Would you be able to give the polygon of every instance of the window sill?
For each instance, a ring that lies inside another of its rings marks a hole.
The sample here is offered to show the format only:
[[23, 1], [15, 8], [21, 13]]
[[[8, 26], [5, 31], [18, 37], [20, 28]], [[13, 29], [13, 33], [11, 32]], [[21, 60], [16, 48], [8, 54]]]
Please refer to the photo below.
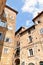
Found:
[[32, 56], [28, 56], [28, 58], [34, 57], [34, 55], [30, 55]]
[[34, 45], [34, 43], [28, 43], [28, 45]]

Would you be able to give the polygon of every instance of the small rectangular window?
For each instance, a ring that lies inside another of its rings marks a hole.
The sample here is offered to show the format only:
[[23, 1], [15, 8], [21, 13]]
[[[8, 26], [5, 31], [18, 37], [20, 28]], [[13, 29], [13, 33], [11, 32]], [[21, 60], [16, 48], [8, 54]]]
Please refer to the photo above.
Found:
[[40, 21], [37, 22], [40, 23]]
[[4, 14], [3, 12], [3, 16], [4, 18], [8, 17], [8, 13], [7, 10]]
[[3, 40], [3, 35], [0, 31], [0, 40]]
[[17, 42], [17, 46], [20, 46], [20, 42], [18, 40]]
[[23, 61], [21, 65], [25, 65], [25, 61], [24, 63]]
[[9, 31], [10, 30], [13, 30], [13, 27], [12, 26], [8, 26]]
[[4, 48], [4, 54], [7, 54], [8, 52], [8, 48]]
[[9, 16], [11, 17], [9, 18], [13, 20], [15, 18], [13, 16]]
[[33, 54], [33, 50], [31, 49], [29, 49], [30, 56], [34, 55]]
[[32, 38], [33, 37], [29, 36], [30, 43], [32, 43]]
[[5, 38], [5, 42], [12, 42], [12, 39], [8, 38]]
[[31, 31], [29, 29], [28, 33], [31, 34]]
[[40, 65], [43, 65], [43, 61], [40, 61]]
[[9, 42], [9, 38], [8, 39], [7, 37], [6, 42]]
[[20, 54], [20, 48], [21, 47], [17, 48], [16, 53], [17, 56], [21, 55]]
[[7, 18], [6, 17], [6, 14], [4, 13], [3, 12], [3, 17]]
[[3, 27], [7, 27], [7, 22], [4, 22], [0, 20], [0, 26]]
[[38, 23], [38, 21], [33, 22], [35, 23], [36, 26]]

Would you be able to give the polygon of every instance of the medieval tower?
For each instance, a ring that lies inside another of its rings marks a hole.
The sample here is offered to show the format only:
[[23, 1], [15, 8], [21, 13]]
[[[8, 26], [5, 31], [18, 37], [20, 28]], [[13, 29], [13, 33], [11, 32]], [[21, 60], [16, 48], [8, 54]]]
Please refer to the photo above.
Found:
[[16, 20], [16, 16], [18, 12], [10, 7], [6, 5], [5, 4], [6, 0], [1, 0], [0, 3], [0, 65], [12, 65], [13, 55], [14, 51], [15, 39], [15, 28]]

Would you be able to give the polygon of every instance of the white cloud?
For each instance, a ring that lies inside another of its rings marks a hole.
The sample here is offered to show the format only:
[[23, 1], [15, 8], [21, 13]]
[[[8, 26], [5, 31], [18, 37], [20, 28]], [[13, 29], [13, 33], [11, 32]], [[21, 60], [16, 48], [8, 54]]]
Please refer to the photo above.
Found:
[[31, 22], [32, 21], [28, 20], [26, 22], [26, 27], [31, 26]]
[[[22, 8], [21, 7], [23, 13], [24, 12], [28, 12], [32, 14], [33, 14], [33, 18], [35, 14], [36, 16], [37, 12], [39, 12], [43, 10], [43, 0], [24, 0], [24, 2], [23, 0], [24, 4]], [[36, 6], [37, 6], [37, 7], [36, 8]]]
[[43, 6], [43, 0], [38, 0], [39, 4], [42, 4]]
[[30, 21], [28, 19], [26, 22], [26, 25], [27, 27]]

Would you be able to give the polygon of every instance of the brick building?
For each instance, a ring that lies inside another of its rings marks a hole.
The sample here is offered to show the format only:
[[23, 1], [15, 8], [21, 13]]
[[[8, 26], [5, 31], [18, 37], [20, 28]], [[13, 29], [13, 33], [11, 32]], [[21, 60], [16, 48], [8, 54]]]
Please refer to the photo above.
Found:
[[6, 4], [6, 0], [0, 0], [0, 65], [43, 65], [43, 11], [36, 16], [32, 21], [33, 21], [34, 25], [29, 28], [24, 27], [24, 26], [19, 28], [15, 33], [16, 25], [16, 16], [18, 12], [10, 7], [6, 5], [4, 4]]
[[16, 40], [15, 39], [16, 42], [14, 50], [14, 65], [20, 65], [20, 37], [19, 33], [25, 30], [27, 28], [23, 27], [21, 27], [15, 32], [15, 36]]
[[[15, 27], [16, 23], [16, 16], [18, 12], [10, 7], [6, 5], [5, 6], [5, 2], [7, 1], [3, 0], [2, 1], [0, 0], [0, 7], [2, 6], [2, 8], [0, 8], [0, 13], [1, 13], [0, 16], [0, 65], [12, 65], [13, 63], [13, 56], [15, 44], [15, 33], [16, 25]], [[4, 5], [2, 5], [2, 4], [3, 4]]]
[[[37, 15], [32, 21], [33, 21], [34, 25], [29, 28], [26, 28], [28, 29], [21, 27], [18, 31], [17, 30], [15, 34], [16, 36], [16, 43], [17, 45], [19, 41], [20, 47], [20, 65], [43, 65], [43, 11]], [[16, 65], [18, 65], [17, 63]], [[18, 39], [19, 39], [19, 40], [18, 41]]]

